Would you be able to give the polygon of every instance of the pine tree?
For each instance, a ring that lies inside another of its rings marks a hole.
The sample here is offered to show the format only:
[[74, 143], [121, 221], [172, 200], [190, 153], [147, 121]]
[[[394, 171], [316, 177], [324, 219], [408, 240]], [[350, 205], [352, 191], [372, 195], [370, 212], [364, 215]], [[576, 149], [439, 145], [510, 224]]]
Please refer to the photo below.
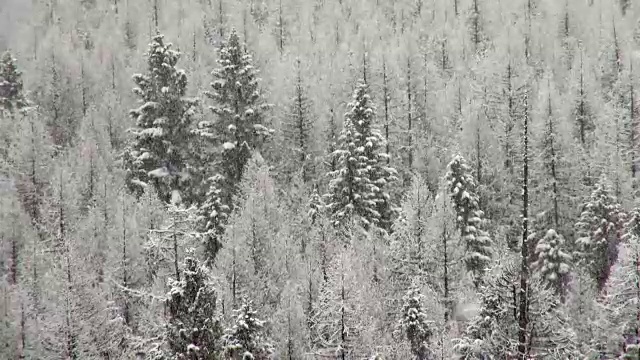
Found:
[[569, 272], [571, 268], [572, 257], [565, 249], [565, 239], [554, 230], [550, 228], [543, 238], [539, 240], [535, 250], [537, 260], [532, 265], [533, 268], [540, 272], [540, 274], [551, 287], [559, 294], [563, 295], [565, 291], [565, 286], [567, 285]]
[[348, 106], [349, 110], [345, 116], [344, 124], [339, 140], [338, 149], [330, 156], [337, 157], [338, 168], [328, 174], [331, 179], [327, 196], [327, 206], [333, 217], [334, 225], [342, 224], [353, 216], [367, 229], [374, 225], [378, 225], [385, 229], [389, 229], [397, 211], [392, 205], [390, 196], [384, 189], [397, 179], [397, 171], [386, 165], [387, 154], [383, 153], [384, 141], [382, 136], [373, 123], [375, 112], [366, 84], [360, 83], [354, 92], [352, 101]]
[[228, 39], [219, 49], [218, 68], [214, 69], [212, 73], [214, 81], [211, 85], [212, 91], [205, 94], [215, 103], [210, 108], [215, 116], [215, 120], [201, 121], [196, 132], [202, 137], [212, 142], [214, 146], [221, 146], [221, 159], [217, 165], [217, 170], [221, 176], [220, 184], [222, 192], [220, 194], [223, 204], [232, 207], [231, 201], [242, 178], [245, 166], [251, 156], [253, 150], [259, 148], [263, 140], [273, 132], [264, 125], [266, 110], [271, 106], [265, 103], [259, 89], [259, 83], [258, 72], [254, 67], [252, 58], [240, 41], [237, 31], [233, 28]]
[[11, 53], [7, 51], [0, 58], [0, 108], [2, 108], [10, 113], [14, 113], [28, 106], [28, 103], [23, 93], [23, 87], [22, 74], [18, 69], [14, 59]]
[[604, 176], [596, 185], [588, 201], [583, 206], [579, 221], [575, 225], [578, 237], [575, 242], [574, 257], [578, 266], [585, 267], [592, 278], [598, 285], [599, 291], [603, 288], [607, 280], [612, 266], [615, 262], [617, 257], [617, 247], [620, 241], [625, 214], [621, 206], [614, 196], [610, 194], [610, 190], [606, 184]]
[[181, 196], [187, 204], [194, 200], [189, 192], [189, 160], [190, 126], [194, 112], [195, 100], [185, 98], [187, 79], [185, 72], [175, 67], [180, 57], [180, 53], [171, 49], [171, 43], [164, 43], [164, 36], [159, 34], [154, 36], [147, 53], [148, 73], [134, 75], [134, 80], [137, 86], [134, 90], [142, 104], [138, 109], [131, 110], [130, 114], [137, 124], [131, 131], [134, 135], [134, 141], [125, 151], [124, 156], [125, 166], [127, 170], [127, 181], [129, 189], [139, 196], [146, 186], [152, 185], [156, 190], [161, 200], [168, 203], [174, 190], [182, 191]]
[[198, 214], [197, 225], [203, 239], [204, 246], [208, 264], [211, 265], [222, 245], [220, 239], [224, 231], [224, 224], [226, 224], [230, 211], [230, 207], [224, 204], [221, 195], [221, 184], [222, 176], [218, 174], [208, 179], [209, 187], [204, 200], [198, 209]]
[[457, 217], [456, 222], [466, 249], [464, 260], [467, 270], [472, 273], [476, 287], [480, 282], [483, 274], [491, 259], [491, 248], [492, 242], [488, 235], [484, 229], [484, 213], [479, 207], [479, 199], [477, 193], [477, 186], [471, 170], [462, 156], [456, 155], [449, 164], [447, 173], [445, 177], [449, 194], [453, 202]]
[[225, 346], [224, 351], [224, 358], [235, 360], [268, 360], [273, 352], [272, 346], [265, 340], [263, 333], [265, 322], [259, 319], [250, 300], [245, 299], [239, 309], [234, 310], [235, 316], [235, 323], [232, 327], [225, 330], [225, 334], [223, 338]]
[[434, 333], [433, 325], [428, 322], [423, 305], [423, 296], [417, 288], [411, 288], [404, 297], [403, 314], [401, 322], [406, 334], [407, 339], [411, 345], [411, 350], [416, 360], [424, 360], [429, 359], [433, 356], [432, 352], [429, 348], [429, 342]]
[[181, 279], [170, 279], [168, 285], [170, 289], [168, 296], [167, 303], [169, 310], [169, 316], [167, 339], [170, 350], [179, 359], [208, 360], [218, 359], [217, 352], [222, 332], [219, 322], [216, 306], [217, 297], [216, 291], [212, 286], [208, 269], [200, 264], [191, 251], [184, 259]]

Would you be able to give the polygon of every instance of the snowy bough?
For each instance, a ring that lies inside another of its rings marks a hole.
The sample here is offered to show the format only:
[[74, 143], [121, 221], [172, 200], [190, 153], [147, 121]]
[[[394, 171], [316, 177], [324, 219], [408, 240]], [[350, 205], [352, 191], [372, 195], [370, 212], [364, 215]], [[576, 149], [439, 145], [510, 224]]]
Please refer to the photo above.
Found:
[[526, 331], [529, 354], [541, 358], [571, 358], [576, 354], [574, 335], [564, 315], [559, 308], [559, 303], [553, 291], [546, 287], [539, 276], [532, 276], [529, 283], [529, 294], [520, 294], [520, 276], [517, 264], [510, 262], [503, 265], [497, 265], [488, 274], [487, 279], [481, 287], [481, 306], [479, 314], [469, 322], [461, 338], [457, 339], [454, 349], [458, 355], [458, 359], [502, 359], [507, 355], [516, 356], [518, 344], [519, 297], [524, 295], [529, 297], [528, 312], [529, 319]]
[[454, 204], [455, 211], [457, 216], [456, 221], [463, 243], [464, 241], [466, 251], [464, 256], [464, 260], [467, 270], [472, 273], [476, 287], [480, 284], [483, 275], [491, 259], [491, 250], [492, 242], [488, 234], [484, 229], [484, 212], [480, 209], [476, 183], [471, 170], [462, 156], [456, 154], [448, 166], [448, 170], [445, 176], [449, 194]]
[[389, 156], [382, 151], [385, 143], [384, 139], [374, 124], [375, 108], [370, 98], [368, 87], [365, 83], [360, 83], [354, 92], [352, 101], [348, 106], [349, 110], [345, 115], [344, 126], [339, 138], [337, 149], [331, 156], [337, 159], [338, 168], [327, 175], [331, 178], [327, 197], [327, 207], [332, 214], [334, 225], [340, 225], [346, 223], [353, 215], [366, 230], [375, 225], [388, 230], [397, 214], [398, 210], [391, 204], [391, 199], [386, 189], [392, 183], [398, 180], [397, 172], [394, 168], [387, 166], [386, 160]]
[[147, 74], [135, 74], [133, 78], [137, 86], [134, 91], [142, 105], [138, 108], [130, 111], [130, 117], [136, 121], [136, 125], [130, 131], [134, 136], [133, 142], [124, 150], [123, 159], [127, 174], [126, 178], [129, 189], [139, 197], [147, 186], [154, 186], [161, 200], [168, 203], [174, 190], [181, 190], [183, 199], [188, 203], [193, 200], [189, 190], [189, 144], [191, 137], [190, 128], [197, 100], [185, 98], [187, 86], [187, 78], [184, 71], [176, 68], [180, 53], [171, 49], [172, 44], [164, 42], [164, 35], [158, 34], [153, 37], [147, 53]]

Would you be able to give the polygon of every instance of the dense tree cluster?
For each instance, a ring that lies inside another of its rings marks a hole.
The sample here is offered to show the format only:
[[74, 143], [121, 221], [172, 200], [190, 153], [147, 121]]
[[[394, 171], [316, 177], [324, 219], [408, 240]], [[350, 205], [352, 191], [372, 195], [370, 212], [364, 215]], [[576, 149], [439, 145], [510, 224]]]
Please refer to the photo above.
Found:
[[178, 359], [203, 360], [332, 359], [637, 359], [640, 347], [640, 212], [638, 205], [638, 64], [640, 45], [640, 6], [633, 1], [425, 0], [372, 1], [216, 0], [150, 1], [90, 0], [22, 1], [0, 1], [0, 219], [0, 359]]

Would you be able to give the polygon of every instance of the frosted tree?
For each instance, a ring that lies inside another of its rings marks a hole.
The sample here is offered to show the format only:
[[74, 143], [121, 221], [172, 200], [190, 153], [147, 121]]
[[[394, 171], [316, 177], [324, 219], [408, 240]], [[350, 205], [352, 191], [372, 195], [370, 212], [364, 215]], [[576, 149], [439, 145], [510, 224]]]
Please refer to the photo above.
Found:
[[577, 265], [585, 268], [592, 278], [598, 285], [598, 290], [603, 288], [609, 276], [610, 270], [617, 257], [617, 247], [620, 241], [625, 214], [621, 206], [617, 201], [606, 184], [604, 176], [596, 185], [588, 201], [583, 205], [581, 216], [575, 226], [577, 234], [573, 256]]
[[17, 67], [16, 62], [11, 53], [7, 51], [0, 58], [0, 107], [6, 110], [10, 113], [14, 113], [17, 111], [26, 107], [28, 103], [23, 93], [23, 87], [22, 74]]
[[204, 245], [208, 263], [211, 264], [214, 260], [222, 245], [220, 239], [224, 232], [224, 228], [230, 212], [230, 207], [223, 202], [221, 185], [222, 175], [216, 174], [208, 179], [209, 188], [202, 203], [198, 209], [197, 226], [201, 233], [202, 239]]
[[[625, 225], [624, 241], [620, 246], [619, 255], [605, 286], [605, 296], [602, 302], [602, 314], [604, 314], [605, 333], [612, 339], [611, 344], [616, 347], [623, 343], [623, 351], [636, 352], [636, 357], [622, 357], [626, 359], [637, 359], [640, 340], [640, 209], [634, 209], [629, 215], [629, 220]], [[611, 350], [619, 351], [619, 348]]]
[[167, 339], [170, 350], [178, 359], [211, 360], [217, 359], [217, 352], [222, 333], [216, 308], [217, 294], [211, 283], [211, 279], [207, 269], [195, 258], [192, 250], [184, 259], [181, 271], [182, 277], [175, 279], [170, 279], [168, 285], [170, 289], [168, 295], [167, 304], [169, 311], [169, 315]]
[[587, 137], [595, 130], [594, 115], [588, 100], [585, 87], [582, 53], [581, 52], [580, 63], [580, 74], [578, 94], [573, 111], [573, 115], [575, 118], [576, 126], [575, 135], [583, 147], [587, 147]]
[[506, 264], [497, 266], [491, 270], [490, 275], [481, 287], [481, 304], [479, 312], [467, 325], [460, 338], [456, 340], [455, 350], [460, 359], [497, 359], [512, 356], [517, 359], [519, 340], [519, 304], [521, 296], [527, 296], [529, 301], [527, 310], [528, 320], [527, 326], [524, 330], [528, 341], [525, 353], [529, 356], [557, 358], [571, 358], [575, 353], [575, 345], [572, 331], [568, 325], [566, 317], [560, 309], [557, 297], [541, 281], [539, 277], [529, 279], [529, 294], [521, 294], [519, 266], [510, 261]]
[[302, 72], [300, 59], [296, 59], [296, 66], [297, 73], [295, 83], [295, 90], [287, 119], [285, 131], [287, 147], [291, 149], [294, 158], [293, 169], [302, 169], [302, 176], [305, 183], [314, 177], [310, 165], [311, 147], [313, 124], [314, 120], [311, 107], [312, 105], [307, 93], [302, 77]]
[[423, 296], [417, 288], [413, 288], [408, 290], [403, 299], [404, 303], [401, 324], [405, 332], [407, 339], [411, 346], [411, 351], [416, 360], [422, 360], [431, 359], [433, 355], [429, 347], [429, 342], [434, 334], [433, 326], [428, 320], [423, 304]]
[[431, 279], [436, 273], [438, 259], [433, 256], [436, 249], [433, 239], [430, 221], [433, 216], [434, 199], [421, 176], [417, 175], [412, 178], [411, 186], [401, 207], [400, 217], [396, 221], [394, 225], [394, 231], [390, 238], [389, 248], [391, 260], [389, 265], [390, 275], [393, 280], [393, 284], [397, 291], [402, 294], [409, 290], [413, 280], [417, 278], [430, 284], [439, 283], [439, 279]]
[[318, 186], [314, 186], [312, 193], [309, 200], [309, 206], [308, 215], [311, 221], [311, 225], [315, 224], [316, 220], [324, 214], [325, 206], [326, 206], [323, 201], [322, 197], [320, 195], [318, 190]]
[[598, 295], [597, 285], [591, 280], [589, 275], [583, 269], [577, 268], [571, 273], [564, 305], [564, 311], [567, 315], [570, 327], [576, 332], [576, 341], [580, 353], [586, 355], [595, 352], [602, 348], [601, 342], [603, 333], [600, 328], [600, 314], [602, 310], [595, 300]]
[[274, 350], [263, 335], [265, 322], [259, 319], [250, 300], [245, 299], [239, 309], [234, 310], [235, 316], [235, 323], [231, 328], [227, 328], [223, 337], [224, 345], [224, 359], [243, 360], [264, 360], [269, 359]]
[[129, 189], [140, 196], [146, 186], [152, 186], [157, 190], [159, 198], [168, 203], [174, 190], [183, 191], [182, 198], [188, 203], [193, 201], [190, 191], [189, 182], [189, 144], [191, 140], [190, 127], [194, 113], [195, 100], [185, 98], [187, 79], [185, 72], [176, 68], [180, 53], [171, 49], [171, 43], [164, 43], [164, 36], [159, 34], [154, 36], [147, 53], [147, 73], [134, 75], [134, 80], [137, 86], [134, 91], [142, 105], [129, 113], [136, 122], [136, 126], [131, 129], [134, 139], [124, 152], [124, 158]]
[[531, 265], [535, 270], [540, 272], [540, 274], [550, 287], [551, 287], [559, 294], [563, 295], [567, 284], [572, 261], [572, 257], [565, 248], [565, 239], [554, 230], [550, 228], [543, 238], [538, 241], [535, 250], [536, 261]]
[[457, 216], [456, 220], [459, 231], [466, 250], [464, 260], [467, 270], [472, 273], [476, 287], [479, 285], [483, 274], [491, 259], [491, 250], [492, 242], [484, 228], [484, 213], [479, 207], [479, 200], [477, 192], [477, 186], [471, 170], [462, 156], [456, 155], [448, 166], [448, 170], [445, 176], [447, 183], [447, 189], [454, 204], [455, 211]]
[[264, 125], [266, 110], [271, 106], [265, 103], [259, 88], [258, 72], [254, 67], [252, 58], [240, 41], [237, 31], [233, 28], [228, 39], [219, 49], [218, 68], [214, 69], [212, 73], [214, 80], [211, 85], [212, 91], [206, 93], [207, 97], [212, 100], [213, 104], [210, 108], [214, 115], [214, 119], [202, 121], [198, 126], [196, 133], [220, 149], [219, 160], [215, 170], [220, 173], [221, 198], [223, 204], [231, 206], [231, 200], [242, 177], [245, 166], [251, 156], [252, 151], [260, 146], [265, 138], [273, 132]]
[[384, 139], [374, 124], [375, 110], [368, 91], [368, 86], [364, 83], [360, 83], [354, 91], [352, 101], [348, 105], [349, 110], [345, 115], [344, 125], [339, 138], [337, 149], [330, 155], [337, 158], [337, 169], [328, 174], [331, 179], [327, 196], [327, 206], [333, 217], [334, 226], [343, 224], [353, 216], [367, 229], [375, 225], [388, 230], [397, 212], [386, 189], [392, 182], [397, 181], [397, 171], [387, 165], [387, 155], [382, 150], [384, 146]]
[[[363, 329], [362, 324], [364, 318], [362, 314], [358, 300], [360, 298], [363, 284], [356, 279], [357, 273], [356, 267], [360, 265], [351, 248], [340, 248], [341, 252], [332, 258], [327, 266], [327, 276], [325, 281], [319, 286], [317, 299], [314, 304], [314, 310], [311, 322], [312, 349], [314, 353], [320, 356], [330, 356], [342, 360], [351, 358], [354, 354], [354, 349], [358, 344], [359, 337]], [[348, 272], [345, 266], [351, 266]]]

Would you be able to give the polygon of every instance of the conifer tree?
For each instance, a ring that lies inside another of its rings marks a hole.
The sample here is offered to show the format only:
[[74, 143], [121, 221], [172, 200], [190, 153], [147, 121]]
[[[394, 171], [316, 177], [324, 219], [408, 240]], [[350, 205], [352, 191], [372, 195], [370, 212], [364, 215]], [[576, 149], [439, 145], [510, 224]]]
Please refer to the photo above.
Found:
[[521, 296], [528, 296], [528, 323], [524, 330], [527, 334], [527, 356], [558, 358], [571, 358], [575, 351], [574, 339], [565, 317], [560, 310], [558, 301], [550, 289], [543, 285], [538, 277], [531, 277], [529, 284], [529, 294], [524, 294], [520, 291], [519, 280], [520, 276], [518, 266], [510, 260], [507, 264], [498, 266], [491, 270], [491, 274], [482, 286], [480, 311], [466, 326], [461, 337], [457, 339], [454, 349], [459, 356], [458, 359], [489, 359], [506, 357], [521, 359], [520, 355], [516, 355], [518, 351], [519, 319], [520, 312], [519, 303]]
[[565, 250], [565, 239], [554, 230], [550, 228], [543, 238], [539, 240], [535, 250], [535, 255], [537, 259], [531, 266], [537, 270], [549, 285], [559, 294], [563, 295], [568, 281], [568, 277], [571, 266], [572, 256]]
[[575, 225], [578, 237], [575, 242], [574, 256], [577, 265], [585, 268], [597, 285], [599, 290], [603, 288], [608, 278], [612, 266], [615, 262], [617, 257], [617, 247], [620, 241], [625, 214], [617, 199], [612, 195], [604, 177], [596, 185], [588, 201], [583, 206], [579, 221]]
[[314, 186], [313, 191], [309, 200], [309, 206], [308, 215], [311, 221], [311, 225], [315, 224], [316, 220], [323, 215], [325, 209], [325, 205], [320, 195], [318, 190], [318, 186]]
[[251, 301], [245, 299], [239, 309], [234, 310], [235, 316], [235, 321], [232, 327], [226, 329], [223, 338], [225, 346], [224, 351], [224, 359], [235, 360], [267, 360], [273, 352], [271, 345], [266, 340], [263, 334], [265, 322], [259, 319]]
[[208, 179], [209, 188], [202, 203], [198, 209], [197, 226], [201, 233], [203, 243], [205, 248], [205, 252], [209, 266], [214, 261], [217, 254], [221, 247], [220, 238], [224, 232], [224, 228], [230, 212], [230, 207], [224, 203], [221, 194], [221, 184], [222, 179], [221, 175], [217, 174]]
[[221, 176], [220, 182], [222, 203], [232, 207], [231, 200], [242, 177], [245, 166], [251, 156], [252, 151], [260, 146], [265, 137], [269, 136], [272, 131], [264, 125], [266, 110], [271, 106], [265, 103], [262, 95], [259, 90], [259, 83], [258, 72], [254, 67], [252, 58], [240, 41], [237, 31], [233, 28], [228, 39], [219, 49], [218, 68], [214, 69], [212, 73], [214, 80], [211, 86], [213, 91], [205, 93], [207, 97], [214, 101], [210, 108], [214, 115], [215, 119], [203, 121], [198, 126], [197, 133], [212, 142], [214, 146], [220, 147], [221, 157], [216, 170]]
[[327, 196], [327, 206], [333, 217], [334, 225], [342, 224], [353, 216], [367, 229], [375, 225], [388, 230], [398, 210], [391, 204], [391, 199], [386, 189], [391, 183], [397, 180], [397, 171], [387, 165], [387, 154], [383, 153], [384, 141], [382, 136], [374, 124], [375, 110], [369, 94], [367, 85], [361, 82], [354, 92], [352, 101], [348, 106], [349, 110], [345, 115], [344, 125], [339, 138], [338, 149], [331, 155], [337, 158], [338, 168], [328, 174], [331, 179]]
[[580, 65], [580, 78], [579, 83], [578, 96], [575, 102], [575, 106], [573, 113], [576, 123], [576, 137], [580, 142], [583, 147], [587, 147], [587, 138], [595, 129], [592, 110], [587, 98], [585, 86], [582, 54], [581, 52]]
[[[605, 329], [610, 338], [618, 340], [612, 343], [624, 343], [627, 349], [623, 349], [631, 354], [633, 350], [637, 352], [640, 341], [640, 209], [634, 209], [629, 215], [629, 220], [625, 225], [624, 241], [620, 246], [620, 251], [617, 261], [605, 286], [606, 291], [602, 306]], [[637, 357], [627, 357], [631, 359], [636, 359]]]
[[424, 311], [423, 300], [424, 297], [417, 288], [412, 288], [404, 295], [403, 316], [401, 322], [406, 334], [407, 339], [411, 345], [411, 351], [417, 360], [423, 360], [430, 359], [433, 354], [429, 347], [429, 342], [434, 333], [432, 326], [427, 319], [427, 316]]
[[292, 150], [294, 158], [297, 160], [293, 162], [293, 169], [302, 169], [303, 182], [308, 182], [313, 176], [309, 160], [311, 148], [313, 121], [313, 115], [311, 112], [311, 103], [303, 83], [300, 59], [296, 59], [296, 65], [297, 71], [294, 96], [290, 108], [285, 131], [287, 146]]
[[134, 80], [137, 86], [134, 91], [142, 104], [139, 108], [131, 110], [130, 114], [137, 124], [131, 131], [134, 136], [134, 140], [125, 151], [124, 156], [125, 166], [127, 170], [127, 181], [129, 189], [139, 196], [146, 186], [154, 186], [161, 200], [168, 203], [174, 190], [182, 191], [181, 196], [187, 204], [193, 201], [188, 180], [189, 162], [190, 125], [194, 114], [195, 100], [185, 98], [187, 79], [185, 71], [175, 68], [181, 54], [171, 49], [171, 43], [164, 43], [164, 36], [160, 34], [154, 36], [147, 53], [147, 74], [134, 74]]
[[170, 279], [168, 285], [170, 289], [168, 296], [167, 303], [169, 310], [169, 316], [167, 339], [170, 350], [178, 359], [211, 360], [217, 359], [217, 352], [222, 331], [219, 322], [216, 306], [217, 297], [216, 291], [212, 286], [210, 276], [207, 268], [200, 264], [191, 251], [185, 258], [181, 270], [182, 275], [181, 279]]
[[27, 101], [23, 93], [23, 87], [22, 74], [17, 67], [16, 62], [11, 53], [7, 51], [0, 58], [0, 108], [2, 108], [10, 113], [14, 113], [28, 105]]
[[474, 279], [474, 283], [478, 286], [484, 271], [491, 259], [491, 248], [492, 242], [488, 235], [484, 229], [484, 213], [479, 207], [479, 200], [477, 192], [477, 186], [471, 170], [462, 156], [456, 155], [449, 164], [447, 173], [445, 177], [449, 194], [453, 202], [457, 217], [456, 222], [466, 249], [464, 260], [467, 270], [472, 273]]

